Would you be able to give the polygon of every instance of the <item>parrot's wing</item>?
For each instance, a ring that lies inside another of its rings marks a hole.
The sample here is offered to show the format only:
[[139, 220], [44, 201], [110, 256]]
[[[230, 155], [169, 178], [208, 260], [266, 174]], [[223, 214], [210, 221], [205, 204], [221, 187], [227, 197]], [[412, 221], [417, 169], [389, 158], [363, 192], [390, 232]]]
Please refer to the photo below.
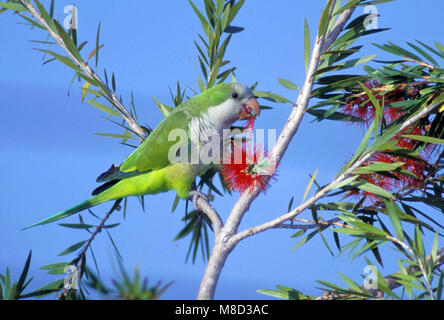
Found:
[[100, 175], [97, 182], [106, 182], [118, 179], [124, 179], [166, 167], [171, 164], [169, 157], [170, 150], [173, 146], [175, 150], [189, 148], [190, 141], [188, 133], [189, 132], [188, 125], [191, 117], [184, 109], [176, 109], [170, 114], [156, 127], [142, 144], [128, 156], [126, 160], [119, 166], [113, 166], [106, 172]]

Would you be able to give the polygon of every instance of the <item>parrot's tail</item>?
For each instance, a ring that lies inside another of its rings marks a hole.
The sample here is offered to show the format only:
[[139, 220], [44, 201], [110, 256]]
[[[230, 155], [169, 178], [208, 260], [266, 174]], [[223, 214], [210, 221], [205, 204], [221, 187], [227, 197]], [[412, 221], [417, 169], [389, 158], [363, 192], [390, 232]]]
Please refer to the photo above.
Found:
[[144, 194], [147, 190], [145, 185], [149, 185], [151, 180], [147, 180], [147, 175], [140, 175], [138, 176], [121, 180], [114, 180], [106, 183], [95, 190], [92, 197], [85, 201], [67, 210], [63, 211], [43, 220], [24, 228], [23, 230], [36, 226], [46, 224], [69, 216], [107, 201], [121, 199], [128, 196]]
[[24, 230], [40, 225], [46, 224], [69, 216], [84, 210], [88, 209], [105, 201], [107, 200], [105, 200], [99, 199], [102, 198], [98, 196], [94, 196], [89, 199], [67, 210], [63, 211], [43, 220], [29, 226], [23, 229]]

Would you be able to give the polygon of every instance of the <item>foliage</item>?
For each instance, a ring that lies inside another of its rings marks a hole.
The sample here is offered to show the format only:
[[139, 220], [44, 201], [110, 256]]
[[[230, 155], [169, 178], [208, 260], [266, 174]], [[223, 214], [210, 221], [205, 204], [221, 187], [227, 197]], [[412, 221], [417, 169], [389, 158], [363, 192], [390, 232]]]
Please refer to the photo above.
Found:
[[27, 258], [23, 269], [18, 281], [12, 282], [9, 268], [7, 266], [5, 274], [0, 274], [0, 300], [13, 300], [22, 299], [27, 297], [32, 296], [23, 292], [32, 280], [32, 278], [28, 279], [27, 280], [29, 268], [31, 260], [32, 252], [30, 251]]

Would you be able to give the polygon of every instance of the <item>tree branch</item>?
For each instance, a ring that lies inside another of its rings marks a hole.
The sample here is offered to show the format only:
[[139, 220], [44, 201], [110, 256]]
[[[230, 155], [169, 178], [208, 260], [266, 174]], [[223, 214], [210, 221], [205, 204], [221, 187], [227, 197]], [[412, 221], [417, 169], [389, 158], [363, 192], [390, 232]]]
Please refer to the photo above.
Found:
[[121, 114], [132, 130], [140, 139], [145, 140], [146, 134], [142, 127], [139, 126], [137, 122], [120, 101], [115, 93], [111, 90], [108, 87], [98, 75], [85, 62], [74, 55], [69, 49], [62, 37], [50, 27], [36, 8], [32, 5], [30, 1], [23, 0], [19, 0], [20, 4], [25, 7], [28, 11], [45, 29], [56, 41], [61, 48], [67, 53], [72, 61], [81, 68], [82, 71], [90, 78], [97, 82], [99, 88], [105, 93], [104, 98], [108, 100]]

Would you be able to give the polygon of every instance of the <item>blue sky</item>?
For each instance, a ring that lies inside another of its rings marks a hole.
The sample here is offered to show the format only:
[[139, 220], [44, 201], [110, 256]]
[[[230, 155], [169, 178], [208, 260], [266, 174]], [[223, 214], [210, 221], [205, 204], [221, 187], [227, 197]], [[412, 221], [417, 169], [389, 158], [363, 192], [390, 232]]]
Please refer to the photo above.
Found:
[[[8, 266], [17, 278], [29, 250], [33, 250], [31, 290], [57, 278], [38, 269], [43, 265], [66, 260], [56, 255], [73, 243], [89, 238], [85, 232], [63, 228], [56, 224], [20, 231], [25, 226], [69, 207], [87, 198], [96, 186], [95, 177], [112, 164], [121, 162], [132, 150], [111, 139], [92, 135], [99, 132], [119, 132], [119, 128], [103, 119], [103, 114], [86, 103], [80, 104], [80, 83], [75, 83], [68, 97], [67, 90], [73, 73], [56, 61], [42, 67], [42, 54], [31, 49], [39, 46], [30, 39], [44, 40], [45, 35], [19, 23], [20, 18], [7, 13], [0, 15], [0, 104], [4, 118], [0, 125], [1, 149], [0, 210], [0, 273]], [[174, 87], [177, 81], [197, 90], [198, 65], [193, 40], [197, 40], [200, 24], [187, 1], [125, 1], [80, 1], [75, 2], [78, 8], [80, 41], [89, 40], [85, 53], [94, 49], [97, 26], [101, 21], [101, 40], [100, 67], [116, 74], [118, 92], [122, 95], [125, 104], [129, 103], [130, 92], [134, 91], [137, 110], [142, 123], [154, 127], [162, 118], [151, 97], [170, 104], [168, 87]], [[303, 22], [306, 17], [314, 34], [324, 1], [303, 1], [281, 0], [276, 2], [247, 0], [233, 24], [246, 28], [244, 32], [234, 35], [226, 56], [237, 68], [237, 80], [250, 85], [259, 80], [258, 90], [272, 90], [295, 101], [297, 93], [288, 91], [278, 84], [277, 78], [289, 79], [300, 85], [304, 78], [303, 55]], [[321, 279], [342, 283], [336, 272], [346, 273], [358, 282], [366, 263], [361, 260], [351, 261], [347, 256], [331, 257], [319, 237], [294, 251], [289, 250], [298, 241], [289, 237], [292, 231], [272, 230], [244, 241], [232, 252], [224, 268], [216, 294], [216, 299], [263, 299], [255, 290], [281, 284], [296, 288], [310, 294], [319, 294], [315, 280]], [[125, 221], [120, 213], [114, 214], [110, 221], [122, 224], [110, 231], [124, 258], [124, 264], [130, 272], [136, 264], [151, 281], [174, 282], [163, 298], [170, 299], [194, 299], [206, 264], [199, 259], [193, 264], [185, 262], [189, 238], [173, 243], [173, 239], [182, 226], [183, 203], [171, 214], [174, 193], [146, 197], [146, 213], [142, 211], [136, 199], [131, 199]], [[341, 123], [332, 122], [310, 123], [311, 118], [307, 116], [279, 168], [277, 181], [252, 206], [241, 225], [241, 229], [269, 220], [285, 212], [290, 198], [301, 201], [310, 174], [319, 168], [318, 181], [326, 184], [354, 151], [362, 136], [361, 130]], [[370, 44], [393, 41], [399, 44], [417, 39], [427, 43], [443, 42], [442, 23], [443, 1], [430, 1], [399, 0], [392, 3], [378, 5], [379, 27], [391, 27], [390, 31], [363, 38], [360, 42], [365, 45], [361, 55], [378, 54], [378, 58], [389, 57]], [[105, 234], [99, 234], [93, 246], [105, 282], [115, 276], [113, 247]], [[287, 105], [275, 105], [273, 110], [264, 112], [256, 123], [257, 128], [281, 130], [291, 108]], [[214, 204], [224, 219], [236, 200], [235, 195], [217, 198]], [[389, 259], [393, 251], [387, 248], [383, 251], [387, 258], [383, 273], [387, 274], [397, 270], [396, 262]], [[64, 19], [63, 7], [73, 2], [56, 0], [55, 16]], [[104, 213], [110, 205], [102, 205], [94, 211]], [[62, 222], [77, 222], [76, 216]], [[334, 247], [332, 235], [328, 233], [327, 238]]]

